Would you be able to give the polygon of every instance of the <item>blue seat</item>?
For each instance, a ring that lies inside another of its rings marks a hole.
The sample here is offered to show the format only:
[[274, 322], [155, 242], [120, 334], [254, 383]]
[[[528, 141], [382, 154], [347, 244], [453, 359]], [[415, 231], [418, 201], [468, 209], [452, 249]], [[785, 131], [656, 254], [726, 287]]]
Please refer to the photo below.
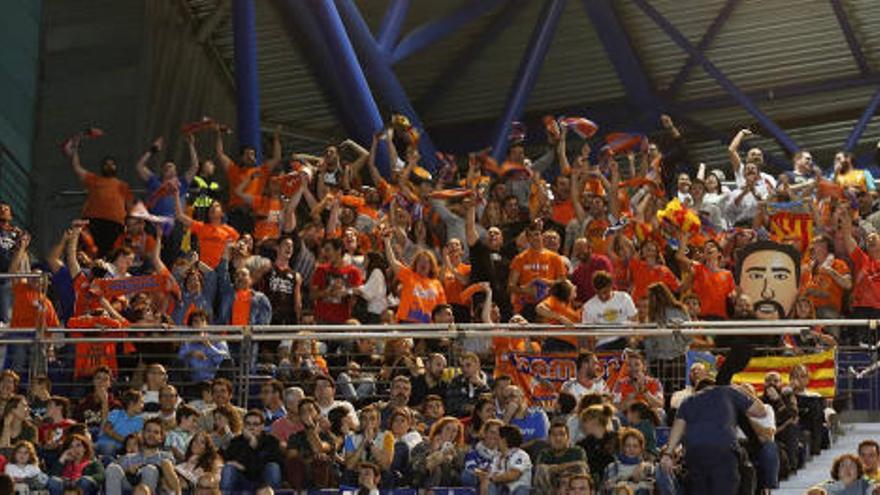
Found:
[[468, 488], [456, 487], [434, 487], [429, 490], [435, 495], [476, 495], [477, 491], [473, 488], [467, 487]]

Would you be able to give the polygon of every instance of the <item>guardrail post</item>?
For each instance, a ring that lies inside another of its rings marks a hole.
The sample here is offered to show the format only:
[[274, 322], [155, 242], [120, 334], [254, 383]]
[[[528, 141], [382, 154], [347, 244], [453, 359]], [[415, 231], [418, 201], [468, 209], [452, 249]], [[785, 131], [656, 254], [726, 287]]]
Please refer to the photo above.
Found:
[[245, 326], [241, 328], [242, 336], [239, 369], [239, 404], [247, 410], [249, 406], [248, 402], [249, 394], [250, 379], [252, 358], [253, 334], [253, 328], [250, 326]]
[[[34, 379], [41, 374], [48, 375], [48, 358], [47, 354], [49, 346], [46, 318], [46, 309], [45, 305], [41, 304], [38, 306], [37, 319], [35, 323], [34, 344], [30, 351], [29, 368], [29, 379], [28, 383], [33, 383]], [[46, 296], [49, 284], [48, 273], [42, 273], [40, 277], [39, 291], [42, 296]]]

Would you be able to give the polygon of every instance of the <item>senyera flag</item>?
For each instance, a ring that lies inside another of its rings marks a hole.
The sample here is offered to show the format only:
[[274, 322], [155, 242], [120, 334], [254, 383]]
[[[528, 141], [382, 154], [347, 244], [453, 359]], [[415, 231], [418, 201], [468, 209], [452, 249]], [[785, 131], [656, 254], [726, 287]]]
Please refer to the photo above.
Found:
[[606, 146], [602, 148], [610, 154], [616, 154], [625, 151], [639, 149], [643, 151], [647, 149], [648, 141], [646, 136], [642, 134], [618, 132], [606, 134]]
[[795, 365], [802, 364], [808, 369], [810, 379], [807, 387], [809, 391], [817, 393], [826, 398], [834, 398], [836, 391], [836, 373], [835, 350], [829, 349], [823, 352], [794, 356], [777, 356], [753, 357], [744, 371], [733, 376], [732, 383], [751, 383], [759, 394], [763, 393], [764, 383], [764, 378], [767, 372], [775, 371], [781, 374], [784, 383], [788, 384], [789, 373]]
[[581, 117], [565, 117], [560, 120], [560, 125], [566, 127], [585, 139], [592, 137], [598, 131], [598, 125], [591, 120]]

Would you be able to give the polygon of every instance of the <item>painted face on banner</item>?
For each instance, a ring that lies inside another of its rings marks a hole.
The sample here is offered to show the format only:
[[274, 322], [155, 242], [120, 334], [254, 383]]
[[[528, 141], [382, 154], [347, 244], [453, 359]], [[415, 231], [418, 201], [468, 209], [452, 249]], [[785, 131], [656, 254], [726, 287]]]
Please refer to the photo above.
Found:
[[798, 295], [798, 273], [797, 260], [792, 257], [782, 244], [769, 243], [762, 243], [763, 248], [749, 251], [742, 261], [739, 274], [739, 286], [743, 294], [747, 295], [754, 302], [753, 306], [757, 319], [784, 319], [790, 312]]

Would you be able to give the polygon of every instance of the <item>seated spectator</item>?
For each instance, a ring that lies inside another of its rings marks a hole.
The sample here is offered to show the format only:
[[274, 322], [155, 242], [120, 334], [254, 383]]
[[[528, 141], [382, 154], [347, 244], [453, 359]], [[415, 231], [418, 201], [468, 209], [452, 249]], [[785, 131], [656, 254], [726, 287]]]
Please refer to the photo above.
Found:
[[349, 402], [342, 400], [335, 400], [336, 391], [335, 382], [329, 375], [317, 375], [314, 380], [314, 394], [315, 402], [319, 410], [320, 415], [326, 418], [329, 412], [336, 407], [344, 407], [347, 409], [355, 427], [358, 425], [356, 412], [354, 406]]
[[626, 421], [628, 425], [637, 430], [642, 434], [644, 443], [644, 449], [646, 458], [653, 459], [658, 455], [656, 433], [656, 428], [661, 424], [660, 419], [655, 410], [653, 409], [644, 402], [638, 401], [632, 403], [626, 411]]
[[159, 401], [160, 409], [152, 413], [144, 413], [144, 419], [157, 418], [161, 420], [166, 431], [170, 431], [176, 427], [176, 415], [177, 407], [182, 404], [182, 400], [179, 395], [175, 386], [169, 384], [162, 387], [159, 394]]
[[180, 478], [181, 488], [184, 492], [188, 491], [202, 493], [200, 479], [206, 475], [210, 475], [219, 480], [223, 466], [223, 460], [207, 432], [197, 432], [189, 443], [183, 458], [184, 460], [175, 466], [175, 470]]
[[445, 409], [442, 397], [435, 395], [429, 395], [424, 402], [422, 417], [422, 421], [419, 426], [420, 431], [429, 431], [434, 423], [442, 417], [446, 416]]
[[412, 390], [409, 405], [412, 407], [420, 407], [428, 395], [437, 395], [444, 398], [448, 385], [443, 376], [447, 366], [447, 362], [444, 354], [432, 353], [427, 358], [424, 372], [411, 379]]
[[27, 395], [28, 396], [32, 419], [40, 424], [47, 413], [48, 403], [52, 396], [51, 394], [52, 384], [48, 377], [44, 375], [37, 375], [31, 382], [29, 391]]
[[28, 403], [25, 397], [20, 395], [13, 395], [10, 399], [6, 401], [2, 414], [0, 425], [0, 451], [6, 458], [10, 458], [15, 444], [21, 440], [26, 440], [30, 442], [37, 442], [37, 428], [30, 419], [30, 411]]
[[[215, 409], [220, 407], [227, 406], [238, 416], [238, 424], [242, 421], [246, 411], [244, 409], [232, 404], [233, 385], [230, 381], [224, 378], [218, 378], [213, 381], [211, 385], [211, 393]], [[214, 415], [208, 411], [203, 415], [201, 429], [207, 431], [211, 431], [215, 429], [213, 423]]]
[[464, 456], [466, 452], [464, 444], [464, 427], [457, 418], [447, 416], [435, 422], [428, 437], [413, 449], [411, 453], [412, 473], [412, 487], [427, 488], [437, 486], [458, 486], [461, 482], [460, 478], [464, 463]]
[[331, 425], [327, 418], [321, 415], [316, 400], [308, 397], [299, 402], [300, 419], [304, 429], [291, 435], [287, 441], [287, 459], [285, 471], [288, 483], [295, 489], [300, 489], [308, 487], [328, 488], [333, 486], [337, 483], [332, 455], [337, 451], [336, 439], [330, 431]]
[[266, 484], [273, 489], [281, 487], [284, 457], [277, 439], [264, 431], [264, 418], [261, 411], [253, 409], [244, 414], [244, 428], [241, 434], [233, 438], [225, 452], [224, 458], [226, 462], [222, 470], [220, 488], [225, 493], [243, 490], [253, 490]]
[[608, 465], [605, 471], [601, 493], [617, 493], [617, 489], [622, 486], [627, 488], [636, 495], [652, 495], [654, 488], [654, 465], [646, 460], [645, 440], [639, 431], [632, 428], [624, 428], [619, 432], [621, 451], [616, 457], [615, 461]]
[[648, 376], [644, 359], [638, 352], [629, 352], [627, 358], [628, 374], [617, 381], [614, 386], [613, 395], [614, 405], [621, 410], [627, 410], [632, 403], [639, 401], [644, 402], [656, 411], [660, 417], [665, 417], [663, 389], [661, 382], [654, 377]]
[[11, 477], [16, 485], [16, 489], [15, 493], [30, 493], [30, 491], [42, 490], [46, 485], [49, 477], [40, 469], [40, 462], [37, 454], [36, 449], [32, 443], [26, 440], [19, 440], [12, 449], [12, 455], [6, 464], [5, 469], [5, 474]]
[[352, 432], [345, 435], [343, 448], [344, 464], [347, 471], [343, 473], [343, 482], [355, 478], [359, 465], [364, 462], [369, 462], [379, 466], [381, 479], [387, 481], [383, 485], [394, 486], [396, 481], [392, 466], [395, 454], [395, 437], [391, 431], [380, 431], [380, 414], [375, 406], [371, 405], [361, 410], [360, 417], [361, 432], [357, 433]]
[[[749, 418], [749, 425], [754, 433], [754, 440], [749, 436], [747, 451], [757, 471], [758, 487], [764, 495], [769, 495], [771, 490], [779, 487], [779, 466], [780, 462], [778, 446], [774, 440], [776, 432], [776, 421], [773, 407], [761, 401], [752, 385], [747, 383], [734, 386], [765, 408], [765, 415], [760, 418]], [[739, 433], [741, 439], [747, 436], [741, 426]]]
[[815, 487], [810, 490], [822, 490], [828, 495], [846, 495], [850, 494], [867, 495], [874, 493], [875, 486], [871, 481], [864, 477], [864, 468], [858, 457], [852, 454], [843, 454], [835, 459], [830, 472], [832, 479]]
[[165, 437], [162, 422], [156, 418], [145, 420], [143, 427], [143, 440], [140, 451], [135, 453], [127, 453], [106, 467], [106, 495], [119, 495], [125, 490], [132, 490], [136, 485], [143, 484], [154, 493], [160, 488], [160, 482], [163, 490], [169, 489], [175, 492], [179, 492], [180, 488], [179, 480], [174, 469], [174, 455], [169, 451], [163, 449]]
[[479, 396], [490, 392], [485, 374], [480, 370], [480, 358], [475, 353], [464, 353], [461, 358], [461, 374], [452, 379], [447, 389], [446, 400], [447, 412], [452, 416], [461, 418], [471, 414], [474, 406]]
[[221, 452], [225, 452], [233, 438], [239, 435], [242, 430], [242, 418], [230, 403], [215, 408], [206, 415], [210, 415], [213, 428], [209, 430], [211, 433], [212, 442], [216, 445]]
[[272, 379], [262, 385], [260, 389], [260, 399], [262, 404], [266, 430], [268, 431], [273, 423], [277, 420], [286, 416], [287, 412], [283, 403], [284, 386], [282, 382], [276, 379]]
[[772, 407], [775, 420], [776, 433], [775, 440], [779, 447], [780, 463], [780, 477], [785, 478], [790, 473], [797, 471], [801, 466], [800, 458], [801, 432], [798, 420], [798, 408], [795, 397], [791, 389], [787, 387], [783, 388], [782, 379], [778, 372], [772, 371], [765, 374], [763, 402]]
[[358, 495], [379, 495], [380, 468], [375, 463], [363, 462], [358, 465]]
[[587, 461], [586, 454], [580, 446], [570, 446], [570, 437], [567, 425], [562, 422], [551, 424], [549, 435], [549, 448], [542, 450], [535, 459], [534, 488], [540, 493], [552, 494], [558, 491], [558, 479], [565, 473], [571, 471], [587, 472]]
[[478, 440], [464, 456], [464, 464], [461, 479], [463, 485], [478, 488], [480, 483], [477, 473], [478, 470], [489, 471], [492, 465], [500, 454], [500, 428], [505, 424], [500, 420], [492, 418], [485, 421], [480, 427], [476, 436]]
[[213, 399], [210, 381], [203, 381], [195, 384], [192, 388], [191, 393], [194, 399], [190, 400], [188, 404], [196, 409], [203, 415], [214, 408], [215, 406]]
[[168, 377], [166, 369], [163, 365], [156, 363], [152, 363], [147, 366], [145, 373], [146, 380], [141, 390], [144, 405], [143, 412], [147, 414], [158, 412], [161, 408], [160, 401], [160, 390], [168, 384]]
[[122, 441], [130, 434], [139, 432], [143, 429], [144, 421], [142, 414], [144, 405], [142, 395], [139, 391], [129, 390], [122, 395], [121, 402], [122, 408], [111, 411], [107, 416], [107, 420], [96, 443], [95, 450], [98, 455], [107, 456], [114, 456], [123, 445]]
[[175, 458], [176, 462], [180, 463], [186, 460], [185, 454], [192, 439], [199, 430], [198, 425], [198, 420], [201, 416], [199, 412], [190, 406], [184, 405], [176, 410], [176, 416], [175, 421], [176, 427], [167, 434], [165, 442], [165, 447], [171, 451]]
[[480, 436], [483, 425], [488, 421], [497, 417], [497, 412], [494, 400], [491, 396], [480, 397], [476, 403], [472, 414], [468, 417], [461, 420], [465, 427], [465, 439], [468, 444], [475, 444]]
[[282, 447], [286, 449], [286, 441], [292, 434], [302, 430], [303, 426], [300, 420], [298, 405], [300, 401], [306, 396], [300, 387], [289, 387], [284, 391], [286, 411], [286, 415], [274, 421], [270, 427], [270, 433], [274, 435], [279, 441]]
[[560, 391], [571, 394], [579, 402], [582, 397], [588, 394], [601, 394], [609, 392], [605, 382], [601, 377], [600, 369], [601, 365], [597, 357], [592, 352], [585, 352], [578, 355], [576, 363], [577, 373], [577, 377], [564, 382]]
[[708, 376], [708, 369], [704, 363], [700, 362], [692, 363], [688, 377], [688, 384], [684, 389], [674, 392], [670, 400], [670, 409], [673, 411], [677, 410], [685, 399], [691, 396], [695, 393], [695, 386], [699, 381]]
[[100, 489], [104, 485], [105, 473], [103, 464], [95, 458], [92, 443], [88, 436], [77, 434], [72, 434], [67, 441], [57, 463], [51, 472], [51, 477], [48, 481], [48, 489], [52, 495], [60, 495], [64, 492], [66, 487], [76, 487], [86, 495], [91, 495], [99, 493]]
[[530, 491], [532, 484], [532, 463], [527, 453], [520, 448], [522, 437], [517, 427], [512, 425], [503, 425], [499, 431], [500, 440], [499, 445], [500, 455], [497, 457], [488, 471], [476, 470], [480, 482], [479, 495], [498, 495], [505, 493], [512, 495], [527, 495]]
[[568, 478], [567, 490], [564, 495], [590, 495], [593, 493], [591, 488], [592, 480], [589, 474], [586, 473], [582, 474], [578, 474]]
[[808, 435], [809, 440], [808, 445], [812, 455], [819, 455], [823, 445], [827, 443], [827, 430], [825, 418], [825, 399], [815, 392], [810, 391], [807, 387], [810, 380], [809, 373], [806, 367], [802, 365], [796, 365], [790, 370], [789, 383], [796, 399], [800, 429]]
[[38, 442], [40, 455], [48, 469], [51, 468], [57, 459], [66, 438], [67, 430], [77, 422], [69, 418], [70, 401], [67, 398], [59, 396], [51, 396], [47, 403], [47, 411], [43, 422], [38, 429]]
[[580, 414], [581, 428], [584, 433], [584, 438], [576, 444], [583, 449], [587, 455], [590, 473], [593, 480], [602, 480], [605, 470], [610, 463], [614, 462], [615, 458], [619, 451], [619, 438], [612, 428], [612, 419], [615, 413], [613, 407], [608, 404], [592, 405]]
[[521, 448], [527, 451], [536, 455], [539, 450], [545, 447], [550, 423], [547, 415], [542, 408], [535, 406], [530, 407], [523, 391], [518, 385], [508, 385], [504, 397], [504, 411], [501, 419], [507, 424], [517, 426], [521, 433], [523, 442]]
[[390, 416], [391, 431], [396, 441], [395, 446], [395, 456], [402, 450], [402, 443], [405, 448], [406, 455], [405, 459], [408, 464], [410, 457], [410, 452], [418, 445], [422, 442], [423, 436], [413, 428], [413, 419], [411, 410], [407, 408], [400, 408], [393, 410]]
[[863, 466], [865, 477], [876, 484], [880, 484], [880, 455], [880, 444], [874, 440], [865, 440], [860, 443], [857, 450], [859, 458]]
[[[411, 393], [411, 383], [409, 377], [405, 376], [395, 376], [391, 383], [390, 394], [389, 400], [381, 406], [380, 414], [381, 418], [381, 427], [387, 429], [390, 427], [390, 417], [392, 412], [399, 408], [407, 408], [410, 401]], [[416, 418], [415, 411], [411, 411], [414, 421]]]

